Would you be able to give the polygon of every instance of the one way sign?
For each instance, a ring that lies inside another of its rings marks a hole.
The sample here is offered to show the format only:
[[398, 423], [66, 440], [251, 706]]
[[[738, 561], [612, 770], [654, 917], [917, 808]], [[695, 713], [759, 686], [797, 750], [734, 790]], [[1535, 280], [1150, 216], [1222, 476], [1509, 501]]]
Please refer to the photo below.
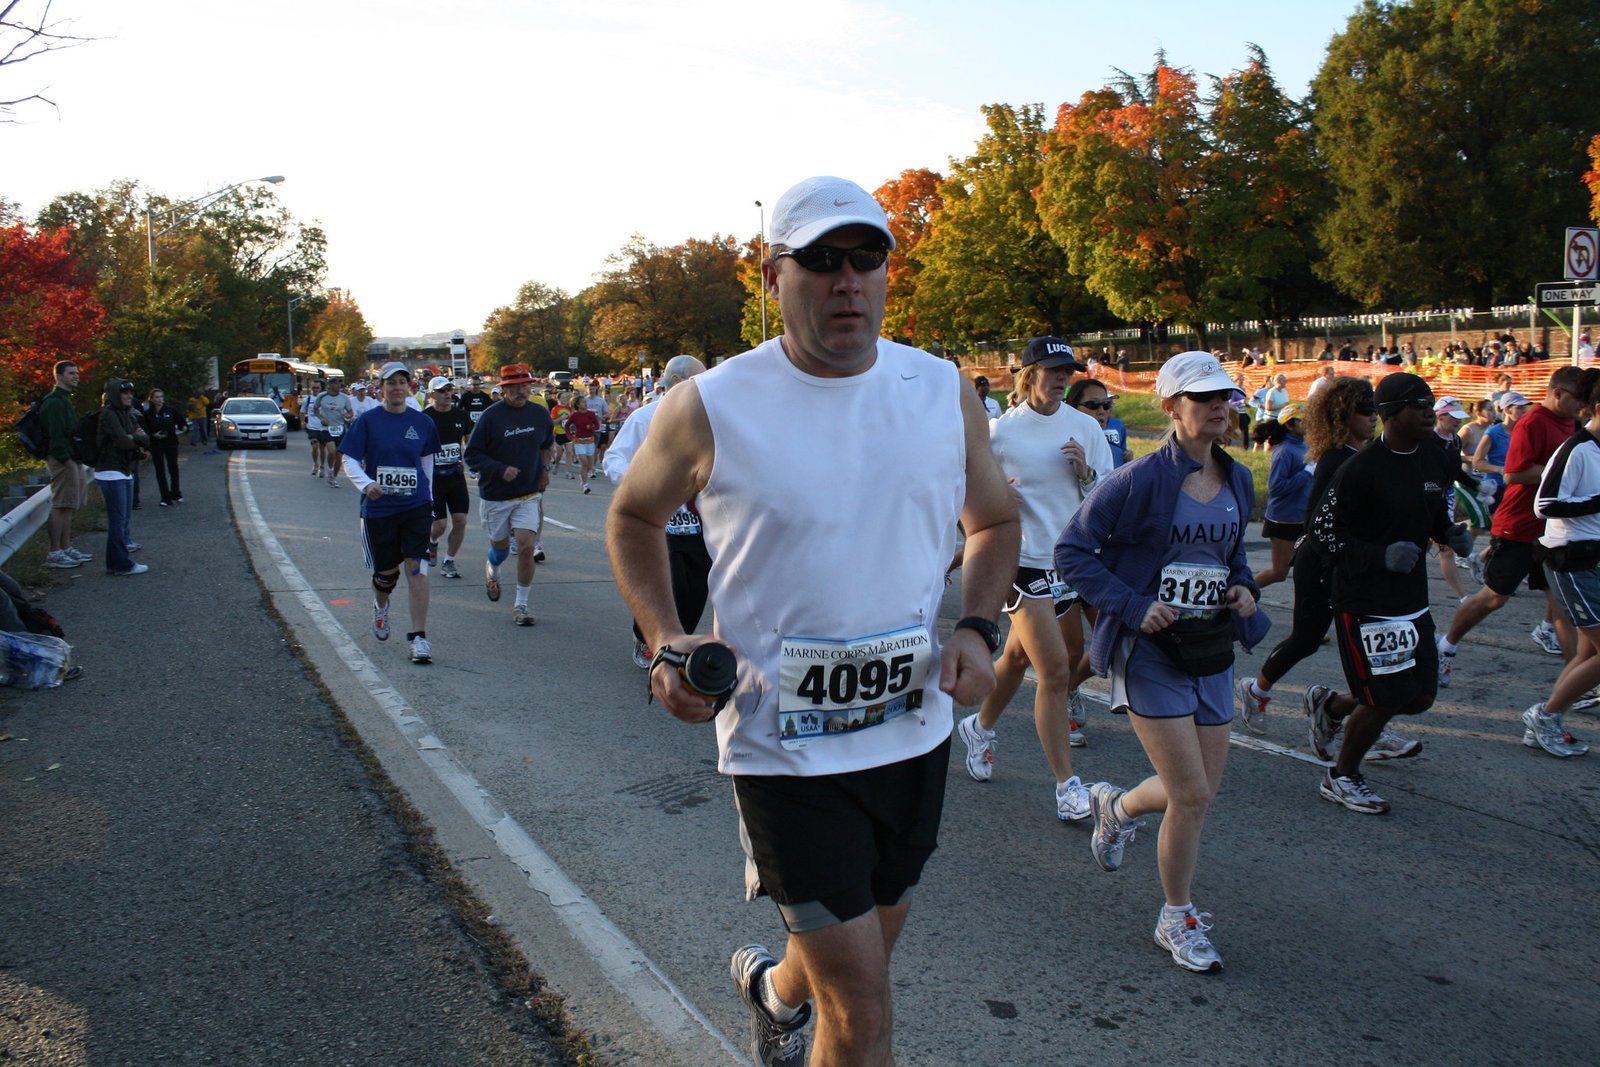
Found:
[[1600, 305], [1600, 284], [1576, 284], [1569, 282], [1556, 282], [1536, 284], [1535, 302], [1539, 308], [1561, 308]]

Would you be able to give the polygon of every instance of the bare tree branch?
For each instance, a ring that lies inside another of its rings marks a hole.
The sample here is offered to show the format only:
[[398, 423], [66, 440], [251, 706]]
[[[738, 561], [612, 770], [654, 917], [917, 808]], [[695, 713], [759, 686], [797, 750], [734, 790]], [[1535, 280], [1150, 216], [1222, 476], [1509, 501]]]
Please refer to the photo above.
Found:
[[[63, 32], [73, 24], [71, 19], [51, 20], [52, 0], [43, 0], [42, 7], [38, 6], [38, 0], [5, 0], [0, 9], [0, 67], [14, 66], [48, 52], [60, 50], [98, 39]], [[40, 101], [56, 108], [55, 102], [44, 95], [42, 91], [0, 102], [0, 123], [18, 122], [16, 116], [19, 106]]]

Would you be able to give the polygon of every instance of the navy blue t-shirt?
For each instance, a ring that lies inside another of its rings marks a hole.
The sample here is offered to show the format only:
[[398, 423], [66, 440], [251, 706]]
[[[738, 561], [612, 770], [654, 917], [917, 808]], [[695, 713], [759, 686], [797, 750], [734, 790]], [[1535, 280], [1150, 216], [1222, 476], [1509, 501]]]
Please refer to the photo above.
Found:
[[364, 517], [378, 517], [402, 513], [431, 503], [431, 483], [422, 470], [422, 457], [430, 457], [441, 449], [439, 436], [432, 419], [408, 407], [398, 415], [381, 407], [362, 414], [339, 441], [339, 451], [360, 463], [367, 476], [375, 480], [386, 495], [375, 501], [362, 493], [360, 514]]

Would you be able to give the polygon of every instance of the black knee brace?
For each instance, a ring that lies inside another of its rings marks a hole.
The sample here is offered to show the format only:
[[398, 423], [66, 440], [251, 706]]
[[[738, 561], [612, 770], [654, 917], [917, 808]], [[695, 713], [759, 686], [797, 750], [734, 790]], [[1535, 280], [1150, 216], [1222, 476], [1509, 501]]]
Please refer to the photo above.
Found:
[[373, 573], [372, 585], [375, 589], [386, 594], [391, 592], [396, 588], [399, 578], [398, 573], [383, 574]]

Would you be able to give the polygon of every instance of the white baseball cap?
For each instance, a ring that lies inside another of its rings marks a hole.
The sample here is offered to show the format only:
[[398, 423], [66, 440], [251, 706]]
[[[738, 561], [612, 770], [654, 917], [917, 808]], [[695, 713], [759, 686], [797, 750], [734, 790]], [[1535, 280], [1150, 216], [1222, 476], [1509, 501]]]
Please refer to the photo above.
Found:
[[873, 227], [883, 234], [891, 250], [896, 246], [881, 205], [858, 184], [838, 177], [818, 176], [803, 180], [782, 194], [773, 211], [769, 242], [792, 249], [807, 246], [827, 233], [844, 226], [859, 224]]
[[409, 382], [412, 376], [410, 371], [402, 362], [392, 361], [383, 365], [378, 376], [380, 382], [386, 382], [395, 374], [404, 374]]
[[1471, 418], [1461, 403], [1456, 397], [1447, 395], [1437, 399], [1434, 405], [1435, 414], [1448, 414], [1460, 419]]
[[429, 388], [430, 392], [436, 392], [451, 389], [453, 384], [450, 378], [443, 376], [437, 376], [432, 378], [429, 384]]
[[1158, 373], [1156, 388], [1158, 396], [1165, 398], [1188, 392], [1207, 392], [1230, 389], [1236, 400], [1242, 400], [1245, 394], [1228, 375], [1218, 360], [1211, 353], [1202, 351], [1188, 351], [1170, 357], [1163, 365]]

